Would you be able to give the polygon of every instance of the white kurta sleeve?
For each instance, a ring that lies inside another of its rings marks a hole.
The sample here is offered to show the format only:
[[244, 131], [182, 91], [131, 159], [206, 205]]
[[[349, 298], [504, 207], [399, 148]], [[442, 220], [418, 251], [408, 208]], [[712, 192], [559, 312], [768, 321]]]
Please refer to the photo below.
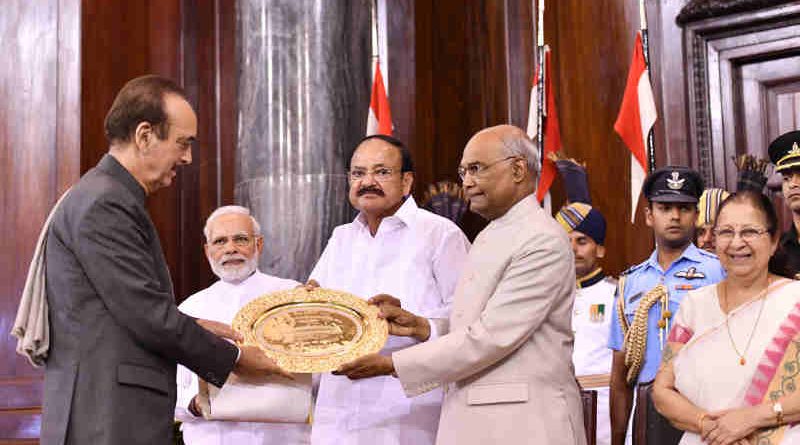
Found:
[[320, 257], [314, 267], [308, 279], [317, 281], [321, 287], [326, 287], [332, 272], [331, 269], [333, 266], [332, 261], [336, 258], [337, 230], [335, 229]]
[[177, 374], [177, 394], [175, 412], [175, 418], [183, 422], [190, 422], [198, 418], [187, 410], [191, 400], [199, 392], [198, 381], [196, 375], [182, 365], [178, 365]]
[[470, 244], [466, 237], [460, 229], [453, 227], [442, 238], [434, 254], [432, 269], [438, 292], [442, 299], [441, 305], [428, 319], [430, 326], [430, 334], [429, 341], [439, 337], [447, 332], [449, 315], [451, 310], [453, 296], [460, 276], [467, 259]]

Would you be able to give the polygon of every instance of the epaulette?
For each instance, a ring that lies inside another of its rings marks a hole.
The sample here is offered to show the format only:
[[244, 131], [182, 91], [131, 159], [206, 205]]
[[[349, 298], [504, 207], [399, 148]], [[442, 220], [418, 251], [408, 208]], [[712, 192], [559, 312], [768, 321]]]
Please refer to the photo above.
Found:
[[645, 261], [643, 262], [638, 264], [630, 267], [624, 271], [620, 273], [620, 277], [631, 274], [633, 272], [639, 269], [648, 263]]
[[718, 257], [715, 253], [707, 251], [707, 250], [697, 248], [699, 249], [697, 249], [701, 255], [714, 259], [718, 259]]

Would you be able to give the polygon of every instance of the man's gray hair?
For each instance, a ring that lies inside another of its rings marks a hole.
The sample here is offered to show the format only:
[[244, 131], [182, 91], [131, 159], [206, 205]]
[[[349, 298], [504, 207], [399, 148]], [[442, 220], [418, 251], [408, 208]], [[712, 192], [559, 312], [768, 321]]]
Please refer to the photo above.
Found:
[[505, 135], [501, 137], [507, 156], [516, 156], [525, 159], [529, 171], [534, 175], [538, 177], [540, 169], [540, 165], [538, 149], [535, 143], [524, 133], [515, 131], [510, 134]]
[[228, 214], [242, 214], [250, 217], [255, 235], [261, 235], [261, 228], [259, 224], [253, 216], [248, 208], [236, 205], [229, 205], [227, 206], [223, 206], [218, 208], [207, 218], [204, 229], [204, 234], [207, 241], [210, 241], [210, 226], [212, 221], [217, 217]]

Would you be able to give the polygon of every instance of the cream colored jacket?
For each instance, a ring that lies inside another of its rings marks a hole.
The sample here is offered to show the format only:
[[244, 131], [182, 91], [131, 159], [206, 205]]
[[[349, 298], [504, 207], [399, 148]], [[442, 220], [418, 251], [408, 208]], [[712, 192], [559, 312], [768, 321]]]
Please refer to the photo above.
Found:
[[585, 444], [580, 398], [572, 363], [573, 336], [571, 328], [571, 312], [574, 299], [575, 281], [573, 257], [567, 235], [555, 221], [541, 209], [532, 196], [527, 196], [480, 233], [468, 255], [468, 260], [455, 292], [449, 326], [439, 326], [447, 335], [397, 352], [392, 355], [397, 374], [407, 395], [414, 396], [444, 385], [445, 395], [437, 438], [437, 445], [531, 444], [566, 445]]

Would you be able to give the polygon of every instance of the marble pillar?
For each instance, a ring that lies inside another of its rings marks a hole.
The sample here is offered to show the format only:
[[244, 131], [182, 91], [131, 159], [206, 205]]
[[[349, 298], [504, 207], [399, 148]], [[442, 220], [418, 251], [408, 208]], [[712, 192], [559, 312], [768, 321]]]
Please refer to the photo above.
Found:
[[346, 164], [357, 141], [364, 135], [370, 84], [370, 0], [239, 0], [237, 12], [239, 64], [237, 172], [235, 194], [236, 203], [249, 207], [261, 224], [265, 240], [260, 266], [262, 272], [302, 281], [306, 280], [335, 226], [346, 222], [354, 215], [347, 199]]

